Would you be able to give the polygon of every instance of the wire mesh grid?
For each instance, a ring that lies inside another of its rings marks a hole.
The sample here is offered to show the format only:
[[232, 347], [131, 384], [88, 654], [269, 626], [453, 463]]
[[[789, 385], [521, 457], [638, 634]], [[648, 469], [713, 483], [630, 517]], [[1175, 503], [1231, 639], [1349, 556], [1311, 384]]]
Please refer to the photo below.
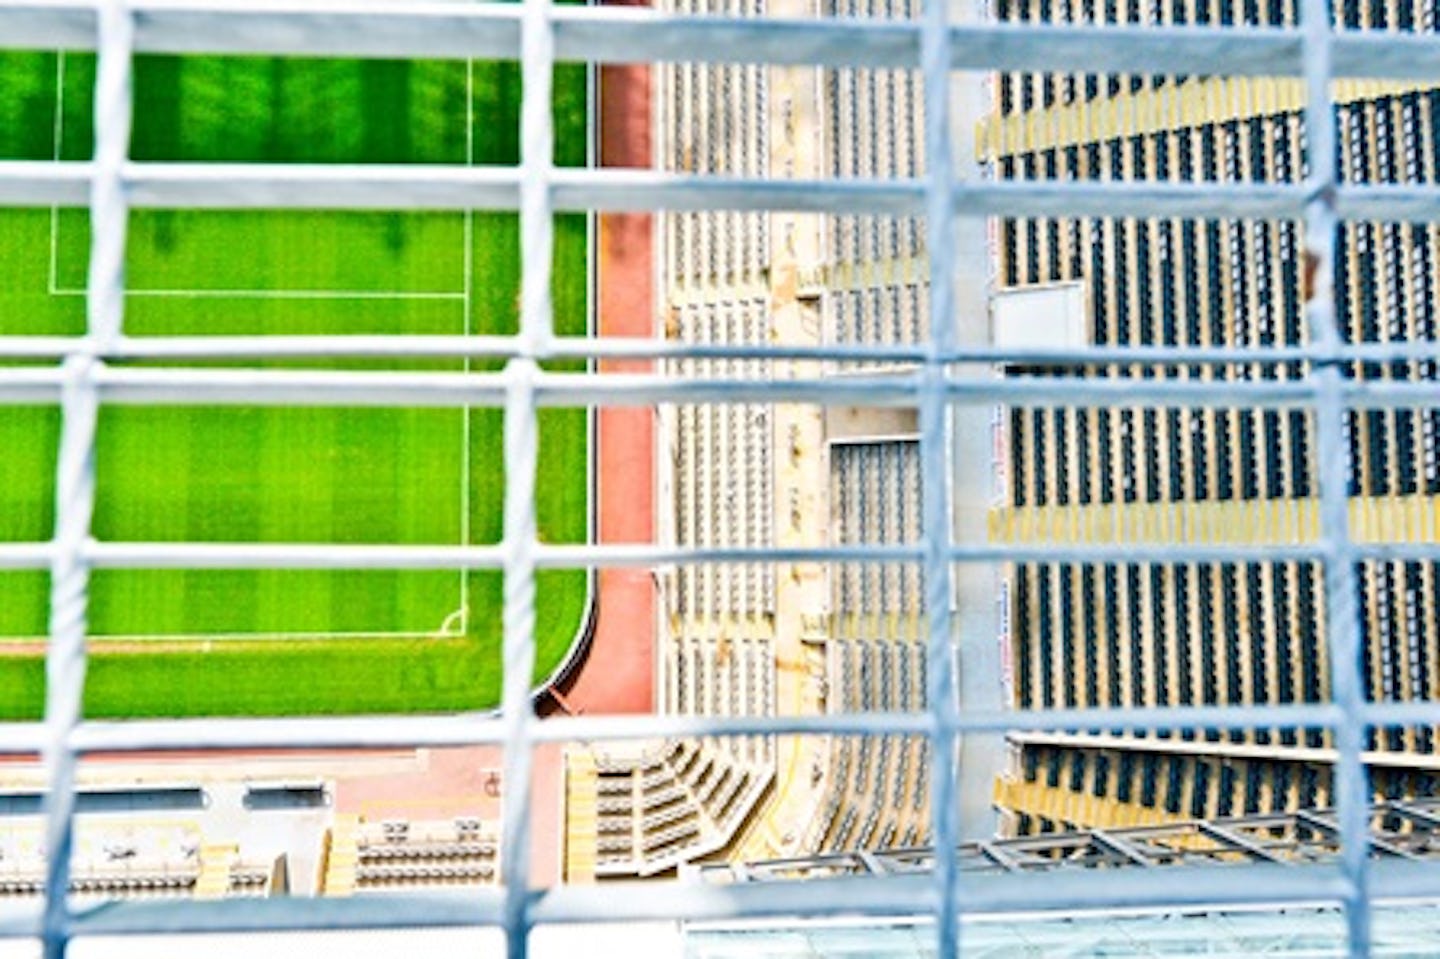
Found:
[[[1336, 131], [1328, 92], [1334, 76], [1440, 80], [1440, 43], [1416, 36], [1334, 33], [1324, 0], [1306, 0], [1297, 29], [952, 24], [946, 3], [932, 0], [918, 22], [806, 21], [669, 16], [616, 8], [559, 8], [545, 0], [502, 5], [0, 1], [0, 46], [96, 50], [95, 153], [91, 162], [0, 162], [0, 204], [89, 206], [92, 228], [86, 333], [77, 337], [5, 336], [0, 356], [43, 363], [0, 370], [0, 403], [60, 406], [56, 533], [50, 542], [0, 544], [0, 568], [49, 570], [52, 587], [44, 722], [0, 725], [0, 750], [43, 752], [49, 769], [47, 863], [43, 911], [6, 915], [0, 933], [43, 938], [48, 955], [62, 955], [72, 937], [107, 932], [494, 924], [507, 931], [510, 955], [525, 955], [528, 930], [551, 921], [930, 912], [940, 955], [955, 954], [963, 911], [1318, 900], [1343, 903], [1352, 953], [1368, 952], [1370, 899], [1379, 893], [1437, 891], [1422, 873], [1374, 870], [1367, 857], [1368, 784], [1361, 757], [1366, 730], [1381, 724], [1440, 722], [1428, 704], [1366, 703], [1360, 675], [1353, 570], [1359, 558], [1440, 559], [1435, 543], [1356, 543], [1348, 530], [1344, 411], [1433, 403], [1433, 386], [1345, 379], [1344, 361], [1433, 356], [1433, 343], [1344, 346], [1334, 321], [1332, 236], [1342, 218], [1425, 219], [1440, 208], [1435, 187], [1343, 185], [1334, 163]], [[905, 733], [931, 738], [933, 843], [942, 852], [958, 845], [956, 743], [964, 733], [1102, 728], [1251, 727], [1264, 724], [1327, 729], [1335, 734], [1340, 865], [1239, 878], [1233, 874], [1000, 877], [967, 884], [953, 855], [936, 855], [932, 874], [772, 888], [665, 886], [628, 898], [606, 888], [527, 889], [529, 773], [533, 747], [541, 742], [690, 734]], [[1324, 564], [1333, 701], [1290, 705], [981, 711], [958, 705], [951, 623], [953, 564], [1033, 560], [1118, 561], [1136, 556], [1136, 547], [1011, 545], [951, 541], [948, 418], [956, 404], [1101, 406], [1124, 402], [1313, 410], [1317, 426], [1321, 536], [1312, 545], [1232, 547], [1154, 545], [1141, 550], [1152, 561], [1307, 559]], [[551, 75], [554, 63], [672, 61], [913, 68], [923, 72], [926, 115], [949, 116], [951, 71], [1056, 70], [1291, 76], [1303, 79], [1310, 168], [1304, 182], [1225, 186], [1152, 183], [1015, 183], [957, 179], [947, 123], [928, 124], [923, 179], [786, 181], [552, 167]], [[215, 747], [429, 745], [488, 742], [505, 745], [502, 889], [457, 899], [190, 906], [141, 905], [77, 912], [67, 901], [78, 758], [90, 752]], [[100, 722], [83, 720], [88, 582], [94, 568], [490, 569], [504, 572], [503, 705], [496, 716]], [[798, 561], [917, 561], [925, 571], [928, 712], [746, 717], [585, 717], [536, 722], [527, 681], [534, 665], [535, 573], [542, 568]], [[498, 546], [427, 547], [97, 542], [92, 534], [97, 418], [103, 404], [197, 404], [488, 406], [504, 409], [504, 537]], [[790, 402], [918, 407], [923, 480], [922, 541], [910, 546], [753, 549], [546, 545], [537, 541], [535, 494], [538, 408], [670, 402]], [[523, 261], [521, 327], [514, 337], [129, 337], [123, 329], [127, 212], [138, 207], [519, 210]], [[912, 346], [768, 347], [631, 340], [579, 341], [553, 336], [549, 297], [554, 214], [589, 210], [780, 210], [925, 216], [930, 283], [928, 341]], [[1243, 351], [1166, 346], [1004, 351], [958, 345], [953, 336], [955, 219], [1049, 214], [1303, 218], [1315, 275], [1307, 345]], [[144, 52], [516, 58], [523, 72], [521, 164], [502, 168], [299, 167], [138, 163], [129, 160], [134, 55]], [[564, 356], [888, 360], [908, 364], [902, 374], [822, 380], [691, 380], [659, 374], [596, 375], [542, 371], [539, 361]], [[1305, 379], [1238, 383], [991, 380], [957, 376], [962, 363], [1231, 363], [1308, 361]], [[123, 359], [247, 359], [360, 356], [503, 358], [504, 371], [451, 374], [213, 370], [111, 365]]]

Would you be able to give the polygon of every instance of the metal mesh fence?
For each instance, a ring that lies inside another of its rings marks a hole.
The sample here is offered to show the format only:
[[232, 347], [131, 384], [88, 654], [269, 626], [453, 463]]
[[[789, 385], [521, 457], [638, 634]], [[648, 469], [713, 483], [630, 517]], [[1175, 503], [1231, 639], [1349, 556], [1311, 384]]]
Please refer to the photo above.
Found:
[[[490, 925], [506, 930], [511, 955], [524, 955], [530, 929], [551, 922], [928, 912], [940, 955], [956, 952], [963, 912], [1314, 901], [1343, 904], [1351, 951], [1366, 954], [1373, 897], [1437, 892], [1432, 872], [1373, 866], [1366, 854], [1370, 794], [1361, 754], [1371, 728], [1440, 723], [1432, 704], [1366, 702], [1353, 579], [1361, 559], [1440, 559], [1436, 543], [1351, 538], [1345, 419], [1354, 410], [1417, 408], [1434, 402], [1434, 384], [1344, 377], [1345, 363], [1433, 358], [1433, 341], [1350, 347], [1336, 330], [1331, 282], [1337, 224], [1348, 219], [1426, 221], [1440, 202], [1435, 186], [1347, 183], [1337, 169], [1334, 77], [1440, 80], [1440, 44], [1420, 35], [1332, 30], [1328, 5], [1307, 0], [1293, 26], [1114, 26], [988, 22], [931, 2], [917, 21], [742, 19], [554, 6], [546, 0], [511, 5], [162, 2], [0, 1], [0, 47], [96, 50], [95, 157], [88, 162], [0, 162], [0, 206], [88, 206], [92, 230], [85, 334], [0, 338], [0, 386], [0, 403], [57, 405], [62, 415], [55, 536], [48, 542], [0, 543], [0, 568], [50, 571], [52, 586], [44, 721], [0, 725], [0, 751], [44, 753], [50, 774], [44, 907], [6, 911], [0, 934], [40, 937], [55, 956], [76, 936], [155, 931]], [[926, 123], [922, 176], [812, 180], [555, 168], [550, 103], [554, 63], [670, 61], [921, 71], [927, 117], [950, 117], [954, 70], [1299, 77], [1308, 171], [1290, 182], [1196, 183], [960, 179], [947, 122]], [[501, 834], [502, 888], [457, 898], [191, 905], [129, 904], [88, 912], [66, 904], [78, 759], [91, 752], [220, 747], [435, 745], [503, 743], [508, 789]], [[204, 569], [490, 569], [504, 573], [504, 687], [501, 711], [490, 716], [93, 722], [82, 718], [90, 571], [134, 567]], [[861, 733], [928, 737], [934, 868], [927, 874], [751, 887], [671, 884], [626, 897], [612, 887], [527, 888], [530, 762], [536, 743], [674, 735]], [[795, 562], [920, 564], [925, 601], [926, 711], [764, 716], [577, 717], [537, 722], [530, 699], [537, 569]], [[477, 406], [504, 409], [504, 537], [496, 546], [439, 547], [99, 542], [92, 533], [97, 419], [103, 405], [191, 404]], [[794, 548], [545, 545], [536, 538], [537, 410], [547, 406], [778, 402], [910, 407], [918, 410], [922, 538], [914, 544]], [[1164, 879], [1129, 872], [1004, 876], [968, 883], [957, 865], [957, 741], [974, 732], [1261, 727], [1318, 728], [1334, 736], [1340, 864], [1268, 872], [1264, 866], [1174, 871]], [[1153, 562], [1308, 561], [1323, 567], [1331, 700], [1311, 703], [981, 710], [960, 703], [953, 649], [952, 577], [958, 563], [1131, 561], [1138, 555]], [[524, 264], [519, 333], [504, 337], [132, 337], [124, 327], [127, 212], [147, 207], [519, 210]], [[1097, 408], [1120, 402], [1160, 407], [1304, 410], [1313, 415], [1320, 536], [1301, 545], [1066, 545], [956, 540], [952, 532], [951, 411], [995, 404]], [[551, 319], [552, 221], [561, 211], [801, 211], [850, 216], [924, 217], [929, 311], [925, 339], [879, 347], [847, 342], [811, 348], [652, 340], [582, 340], [554, 336]], [[1167, 345], [999, 350], [955, 339], [956, 220], [1050, 216], [1220, 217], [1303, 220], [1313, 287], [1305, 307], [1306, 343], [1229, 349]], [[332, 167], [132, 162], [128, 157], [134, 56], [152, 52], [518, 59], [524, 79], [520, 164], [512, 167]], [[558, 357], [888, 361], [891, 373], [847, 377], [756, 380], [712, 375], [552, 372], [540, 362]], [[1305, 364], [1304, 376], [1271, 380], [990, 378], [965, 373], [980, 364], [1210, 364], [1239, 362]], [[177, 367], [125, 361], [391, 357], [481, 357], [505, 362], [500, 372], [397, 373]]]

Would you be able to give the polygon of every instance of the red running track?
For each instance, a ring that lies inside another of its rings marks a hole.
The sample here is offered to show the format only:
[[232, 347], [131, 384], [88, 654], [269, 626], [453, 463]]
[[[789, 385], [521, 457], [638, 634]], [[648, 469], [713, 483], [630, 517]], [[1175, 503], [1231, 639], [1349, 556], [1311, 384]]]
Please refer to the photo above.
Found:
[[[586, 657], [553, 692], [561, 710], [575, 714], [652, 713], [656, 603], [655, 584], [650, 570], [625, 568], [598, 570], [597, 621]], [[654, 539], [655, 414], [652, 407], [602, 408], [598, 415], [598, 541], [604, 543], [652, 543]], [[601, 336], [651, 338], [654, 313], [652, 215], [614, 212], [598, 216], [596, 263], [598, 279], [598, 331]], [[602, 66], [599, 81], [599, 150], [601, 166], [639, 168], [651, 166], [650, 81], [649, 65]], [[651, 369], [650, 361], [602, 361], [600, 373], [643, 372]], [[641, 5], [623, 1], [615, 5]]]

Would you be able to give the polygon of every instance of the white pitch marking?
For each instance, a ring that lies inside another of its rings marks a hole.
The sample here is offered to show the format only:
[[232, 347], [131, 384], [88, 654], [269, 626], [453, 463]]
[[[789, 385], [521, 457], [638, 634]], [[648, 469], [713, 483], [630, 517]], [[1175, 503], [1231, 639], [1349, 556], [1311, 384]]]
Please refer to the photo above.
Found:
[[[63, 129], [65, 51], [57, 51], [56, 87], [52, 133], [53, 159], [57, 163], [61, 160]], [[51, 207], [50, 242], [47, 290], [52, 295], [58, 291], [58, 259], [59, 205]]]
[[[466, 297], [466, 291], [369, 291], [347, 290], [220, 290], [198, 289], [126, 289], [126, 297], [153, 297], [210, 299], [297, 300], [428, 300], [459, 301]], [[86, 295], [84, 289], [53, 289], [53, 295], [82, 297]]]
[[[287, 632], [223, 633], [91, 634], [89, 640], [97, 642], [155, 643], [160, 644], [175, 642], [196, 643], [212, 641], [230, 643], [247, 642], [334, 641], [350, 639], [378, 640], [399, 639], [458, 638], [464, 634], [446, 630], [444, 623], [439, 630], [423, 631], [295, 631]], [[48, 641], [47, 636], [0, 636], [0, 651], [8, 643], [43, 643]]]
[[[470, 511], [471, 507], [470, 472], [471, 409], [467, 406], [462, 408], [461, 495], [461, 514], [460, 518], [462, 547], [470, 545]], [[468, 337], [471, 333], [470, 316], [472, 305], [473, 273], [472, 257], [473, 227], [473, 212], [468, 209], [463, 212], [462, 240], [463, 244], [463, 334]], [[473, 166], [474, 152], [473, 148], [474, 128], [473, 91], [474, 82], [473, 59], [466, 59], [466, 166]], [[460, 591], [461, 634], [468, 633], [469, 616], [468, 572], [463, 569], [459, 572]], [[463, 357], [463, 371], [468, 374], [472, 368], [468, 354]]]

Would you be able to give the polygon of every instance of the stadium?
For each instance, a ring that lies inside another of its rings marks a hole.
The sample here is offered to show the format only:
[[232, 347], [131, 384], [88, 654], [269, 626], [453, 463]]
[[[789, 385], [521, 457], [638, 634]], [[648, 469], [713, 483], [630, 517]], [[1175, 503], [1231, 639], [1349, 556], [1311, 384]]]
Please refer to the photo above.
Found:
[[0, 790], [0, 955], [145, 952], [197, 933], [216, 950], [343, 948], [668, 955], [1426, 955], [1440, 949], [1435, 878], [1440, 446], [1435, 391], [1436, 14], [1422, 3], [1314, 4], [726, 0], [649, 7], [300, 2], [272, 6], [0, 0]]

